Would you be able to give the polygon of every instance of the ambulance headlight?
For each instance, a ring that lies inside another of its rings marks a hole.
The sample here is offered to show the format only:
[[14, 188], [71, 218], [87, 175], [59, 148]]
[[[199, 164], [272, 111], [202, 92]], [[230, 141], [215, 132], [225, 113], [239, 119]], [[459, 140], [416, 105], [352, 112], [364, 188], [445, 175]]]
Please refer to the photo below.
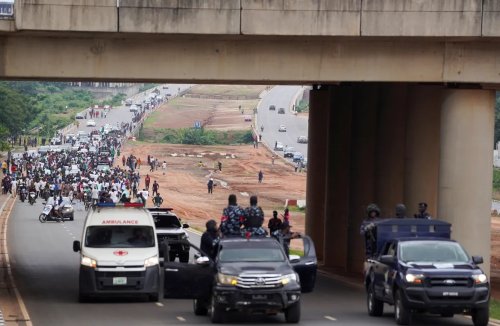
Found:
[[89, 258], [91, 257], [82, 256], [81, 259], [81, 265], [93, 268], [96, 268], [97, 264], [96, 260]]
[[159, 264], [159, 259], [157, 255], [155, 255], [145, 260], [144, 265], [146, 267], [150, 267], [155, 266]]

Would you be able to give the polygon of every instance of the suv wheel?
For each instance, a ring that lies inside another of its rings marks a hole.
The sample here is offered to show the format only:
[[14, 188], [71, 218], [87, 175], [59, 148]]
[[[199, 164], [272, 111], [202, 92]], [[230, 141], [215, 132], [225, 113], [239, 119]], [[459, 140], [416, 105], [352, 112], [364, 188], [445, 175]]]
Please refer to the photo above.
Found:
[[301, 313], [300, 305], [300, 301], [296, 303], [295, 303], [288, 307], [285, 311], [285, 319], [287, 323], [297, 323], [300, 321]]
[[157, 291], [156, 293], [152, 293], [148, 295], [148, 300], [151, 302], [158, 302], [159, 300], [159, 294]]
[[210, 318], [212, 323], [222, 323], [223, 321], [223, 308], [215, 302], [215, 299], [213, 295], [211, 301]]
[[367, 292], [367, 307], [368, 313], [370, 316], [374, 316], [378, 317], [383, 315], [384, 304], [382, 300], [377, 299], [375, 295], [374, 286], [372, 282], [368, 287]]
[[198, 316], [203, 316], [207, 315], [208, 311], [207, 304], [205, 300], [201, 299], [194, 299], [193, 302], [193, 306], [194, 314]]
[[483, 309], [474, 309], [471, 311], [472, 319], [474, 326], [487, 326], [489, 322], [489, 310], [490, 309], [487, 308]]
[[411, 321], [411, 310], [404, 306], [402, 299], [401, 291], [397, 289], [395, 296], [394, 304], [395, 316], [396, 323], [399, 325], [409, 325]]

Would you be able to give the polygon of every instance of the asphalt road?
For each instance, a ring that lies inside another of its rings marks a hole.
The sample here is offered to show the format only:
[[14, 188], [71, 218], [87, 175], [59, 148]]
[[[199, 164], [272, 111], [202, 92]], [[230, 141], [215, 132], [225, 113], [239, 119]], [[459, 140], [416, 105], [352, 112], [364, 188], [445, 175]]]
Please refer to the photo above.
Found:
[[[81, 130], [89, 132], [95, 129], [98, 129], [106, 124], [115, 125], [122, 122], [131, 122], [133, 117], [133, 113], [129, 111], [129, 107], [124, 105], [117, 107], [115, 107], [109, 111], [106, 118], [101, 118], [101, 117], [93, 119], [96, 123], [96, 127], [87, 127], [86, 122], [91, 119], [88, 114], [88, 119], [79, 120], [79, 126], [78, 130]], [[161, 95], [171, 94], [169, 98], [177, 96], [179, 92], [180, 92], [192, 86], [188, 84], [167, 84], [158, 86]], [[153, 89], [147, 91], [134, 96], [130, 97], [135, 102], [141, 102], [150, 94]], [[169, 87], [168, 89], [164, 89], [163, 86]]]
[[[208, 318], [193, 315], [191, 300], [162, 300], [158, 303], [152, 303], [141, 299], [111, 300], [100, 300], [96, 302], [83, 304], [77, 302], [78, 288], [79, 255], [72, 251], [72, 241], [81, 238], [85, 212], [76, 210], [75, 221], [62, 223], [48, 222], [43, 224], [38, 221], [38, 216], [42, 209], [41, 200], [33, 206], [26, 203], [17, 203], [10, 218], [8, 232], [8, 246], [14, 277], [34, 325], [192, 325], [210, 323]], [[324, 276], [319, 276], [315, 292], [303, 296], [301, 325], [395, 325], [391, 307], [386, 308], [387, 314], [378, 318], [369, 317], [366, 312], [364, 291], [360, 288], [344, 284]], [[233, 314], [228, 319], [228, 324], [275, 324], [284, 322], [283, 316], [252, 316]], [[417, 316], [413, 325], [471, 325], [471, 321], [461, 317], [449, 319], [439, 317]], [[190, 240], [194, 243], [199, 242], [199, 236], [191, 233]]]
[[[262, 141], [266, 142], [273, 149], [276, 141], [283, 143], [283, 146], [294, 147], [295, 150], [302, 153], [307, 158], [307, 144], [297, 143], [297, 136], [308, 136], [308, 118], [297, 116], [290, 112], [290, 108], [293, 99], [302, 86], [276, 86], [271, 89], [262, 99], [258, 108], [258, 123], [257, 127], [259, 132], [262, 125], [265, 127], [262, 133]], [[286, 133], [278, 131], [280, 125], [284, 125], [287, 129]], [[278, 114], [279, 108], [285, 108], [285, 114]], [[276, 111], [269, 110], [270, 105], [275, 105]], [[283, 156], [283, 152], [279, 151], [278, 154]]]

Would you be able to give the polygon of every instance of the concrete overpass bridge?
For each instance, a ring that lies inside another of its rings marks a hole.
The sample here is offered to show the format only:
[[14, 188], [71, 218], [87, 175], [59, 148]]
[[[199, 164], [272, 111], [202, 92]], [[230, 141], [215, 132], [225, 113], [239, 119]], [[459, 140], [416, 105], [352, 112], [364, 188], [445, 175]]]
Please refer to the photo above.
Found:
[[500, 85], [500, 1], [490, 0], [16, 0], [14, 18], [0, 21], [0, 79], [146, 81], [204, 83], [315, 84], [311, 94], [307, 230], [316, 240], [318, 252], [326, 267], [342, 272], [360, 272], [363, 255], [359, 230], [366, 204], [377, 202], [386, 216], [393, 215], [394, 206], [402, 201], [413, 211], [419, 201], [428, 201], [431, 214], [453, 223], [454, 237], [462, 242], [470, 253], [484, 255], [489, 270], [490, 238], [490, 212], [495, 89]]

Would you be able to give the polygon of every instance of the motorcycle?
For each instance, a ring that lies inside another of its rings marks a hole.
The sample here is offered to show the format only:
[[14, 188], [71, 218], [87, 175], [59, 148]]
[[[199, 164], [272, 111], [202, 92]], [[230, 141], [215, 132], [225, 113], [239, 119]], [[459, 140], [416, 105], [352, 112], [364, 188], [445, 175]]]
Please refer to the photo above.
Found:
[[53, 212], [53, 205], [43, 203], [45, 204], [45, 205], [42, 212], [39, 217], [39, 221], [42, 223], [44, 223], [47, 221], [54, 221], [61, 222], [62, 220], [63, 219], [59, 216], [55, 216]]
[[25, 187], [21, 187], [19, 191], [19, 197], [21, 201], [22, 202], [24, 203], [26, 199], [27, 195], [27, 191]]
[[45, 205], [43, 210], [39, 217], [40, 223], [44, 223], [47, 221], [55, 221], [60, 222], [66, 219], [72, 221], [74, 220], [74, 209], [67, 197], [63, 197], [64, 199], [63, 203], [61, 203], [60, 208], [60, 216], [56, 215], [53, 210], [53, 205], [44, 202], [43, 204]]
[[46, 188], [42, 191], [41, 196], [45, 201], [47, 201], [50, 196], [50, 190]]
[[36, 202], [36, 193], [34, 192], [29, 192], [28, 199], [28, 200], [31, 206], [32, 205]]

